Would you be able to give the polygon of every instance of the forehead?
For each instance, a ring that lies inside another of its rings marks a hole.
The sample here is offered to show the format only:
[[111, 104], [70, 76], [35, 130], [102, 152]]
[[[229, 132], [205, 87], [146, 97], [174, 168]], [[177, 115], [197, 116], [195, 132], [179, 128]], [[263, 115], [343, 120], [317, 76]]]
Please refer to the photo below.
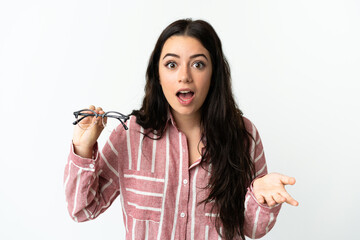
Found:
[[185, 55], [183, 56], [202, 53], [209, 57], [209, 54], [207, 50], [198, 39], [188, 36], [173, 36], [169, 38], [168, 38], [165, 42], [162, 49], [161, 56], [162, 56], [168, 53], [174, 53], [180, 56], [183, 55]]

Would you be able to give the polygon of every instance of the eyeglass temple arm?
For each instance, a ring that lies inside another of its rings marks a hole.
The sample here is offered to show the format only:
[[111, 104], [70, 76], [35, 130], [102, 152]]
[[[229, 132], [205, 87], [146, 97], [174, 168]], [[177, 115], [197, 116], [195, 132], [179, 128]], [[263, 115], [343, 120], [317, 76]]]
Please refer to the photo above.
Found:
[[[127, 115], [125, 115], [119, 112], [113, 111], [109, 111], [104, 114], [105, 116], [111, 113], [114, 113], [119, 115], [123, 118], [127, 120], [128, 118], [129, 120], [129, 116]], [[115, 116], [113, 115], [109, 115], [113, 117]], [[117, 117], [116, 115], [115, 117]]]
[[76, 120], [71, 124], [76, 125], [79, 123], [79, 122], [85, 118], [87, 117], [85, 116], [81, 118]]
[[[111, 111], [107, 112], [104, 114], [99, 114], [95, 113], [89, 109], [85, 109], [75, 112], [74, 113], [74, 114], [77, 119], [78, 115], [82, 115], [83, 117], [73, 122], [73, 125], [75, 125], [79, 123], [80, 121], [89, 116], [93, 116], [97, 117], [100, 116], [104, 118], [105, 117], [110, 117], [118, 119], [121, 123], [125, 130], [128, 130], [128, 128], [126, 124], [124, 123], [125, 122], [129, 119], [129, 116], [127, 115], [125, 115], [115, 111]], [[108, 113], [115, 113], [120, 115], [121, 116], [117, 116], [111, 115], [107, 116]], [[90, 111], [94, 113], [80, 113], [84, 111]], [[122, 117], [124, 119], [124, 122], [121, 120]]]
[[[76, 125], [77, 124], [85, 118], [89, 116], [96, 116], [96, 117], [100, 116], [99, 114], [95, 113], [89, 109], [82, 109], [84, 110], [77, 111], [73, 113], [76, 119], [79, 115], [83, 116], [82, 118], [78, 119], [73, 122], [73, 125]], [[93, 113], [81, 113], [84, 111], [90, 111]]]
[[118, 118], [125, 130], [128, 130], [128, 128], [126, 124], [121, 120]]
[[[126, 122], [129, 118], [129, 116], [122, 114], [118, 112], [110, 111], [112, 112], [108, 112], [104, 114], [106, 115], [103, 117], [109, 117], [118, 119], [121, 123], [125, 130], [128, 130], [128, 128], [126, 124], [123, 122]], [[115, 113], [121, 115], [121, 118], [120, 116], [108, 115], [107, 114], [110, 113]], [[125, 120], [123, 121], [122, 122], [122, 117]]]

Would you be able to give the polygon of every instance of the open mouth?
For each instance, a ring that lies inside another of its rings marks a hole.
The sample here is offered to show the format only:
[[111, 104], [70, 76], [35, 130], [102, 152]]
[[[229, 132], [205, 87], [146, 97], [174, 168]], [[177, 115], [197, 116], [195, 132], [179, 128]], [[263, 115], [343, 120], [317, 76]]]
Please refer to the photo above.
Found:
[[182, 91], [178, 91], [176, 94], [177, 97], [181, 100], [185, 102], [186, 102], [192, 99], [194, 95], [194, 92], [193, 92], [189, 90], [180, 90]]
[[180, 98], [185, 101], [190, 99], [194, 96], [194, 92], [190, 91], [180, 91], [176, 93], [176, 95], [179, 99]]

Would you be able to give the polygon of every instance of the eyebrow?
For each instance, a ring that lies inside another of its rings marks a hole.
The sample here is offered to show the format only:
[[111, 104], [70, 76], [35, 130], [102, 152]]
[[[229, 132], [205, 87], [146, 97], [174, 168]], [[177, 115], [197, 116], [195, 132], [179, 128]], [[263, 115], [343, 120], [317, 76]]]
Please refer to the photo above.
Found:
[[[180, 56], [176, 54], [171, 53], [167, 53], [163, 58], [164, 59], [169, 56], [174, 56], [172, 57], [180, 58]], [[190, 55], [190, 59], [191, 59], [201, 56], [205, 58], [207, 60], [208, 60], [206, 56], [203, 54], [195, 54], [191, 56]]]

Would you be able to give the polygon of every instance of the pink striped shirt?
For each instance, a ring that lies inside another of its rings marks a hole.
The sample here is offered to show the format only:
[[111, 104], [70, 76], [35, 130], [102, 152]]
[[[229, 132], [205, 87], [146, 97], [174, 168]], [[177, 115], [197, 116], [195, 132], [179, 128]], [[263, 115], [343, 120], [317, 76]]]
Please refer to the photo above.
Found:
[[[87, 159], [77, 156], [72, 149], [68, 158], [68, 162], [65, 168], [64, 183], [68, 209], [71, 216], [77, 222], [94, 219], [107, 209], [118, 196], [120, 195], [127, 240], [150, 239], [166, 240], [179, 239], [199, 240], [204, 239], [214, 240], [221, 239], [218, 234], [213, 223], [217, 215], [210, 213], [211, 205], [197, 204], [208, 196], [208, 190], [204, 189], [210, 177], [211, 165], [206, 163], [203, 169], [200, 165], [201, 158], [189, 167], [189, 154], [186, 136], [178, 129], [170, 116], [164, 136], [157, 141], [143, 136], [144, 129], [136, 123], [136, 119], [133, 115], [127, 123], [129, 130], [125, 131], [121, 125], [112, 133], [101, 152], [97, 150], [97, 143], [94, 148], [94, 159]], [[245, 223], [244, 228], [246, 236], [253, 238], [259, 238], [266, 234], [274, 225], [281, 206], [270, 207], [257, 203], [250, 186], [245, 197]], [[261, 140], [256, 128], [248, 119], [244, 118], [247, 130], [254, 136], [251, 147], [251, 155], [255, 164], [256, 176], [267, 174], [267, 167]]]

